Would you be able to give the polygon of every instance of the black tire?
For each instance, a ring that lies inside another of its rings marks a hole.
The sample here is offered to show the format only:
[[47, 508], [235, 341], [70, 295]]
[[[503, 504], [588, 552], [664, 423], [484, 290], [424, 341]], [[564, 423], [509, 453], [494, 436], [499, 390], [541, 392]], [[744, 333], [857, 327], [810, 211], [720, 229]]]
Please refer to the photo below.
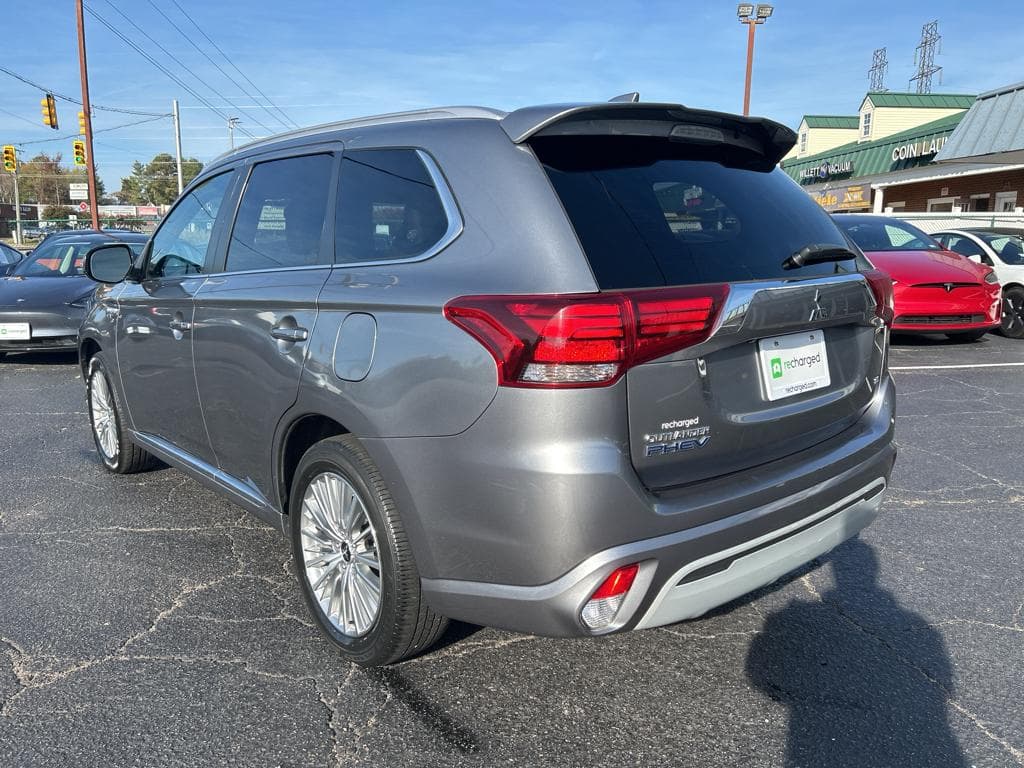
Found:
[[958, 343], [973, 343], [979, 341], [989, 332], [988, 329], [975, 330], [959, 332], [947, 333], [947, 337], [952, 341]]
[[1024, 287], [1014, 287], [1003, 290], [1002, 320], [999, 333], [1007, 338], [1024, 339]]
[[[105, 468], [112, 473], [121, 474], [130, 474], [145, 471], [159, 464], [153, 456], [130, 440], [124, 427], [125, 408], [117, 390], [111, 383], [111, 379], [102, 353], [97, 352], [89, 361], [86, 383], [86, 394], [91, 430], [97, 452]], [[94, 377], [103, 377], [113, 408], [113, 423], [116, 437], [115, 441], [116, 449], [109, 454], [102, 446], [95, 423], [95, 410], [93, 406], [94, 384]]]
[[[333, 641], [348, 660], [367, 667], [391, 664], [420, 653], [434, 644], [447, 628], [448, 620], [434, 612], [422, 598], [419, 573], [398, 511], [378, 469], [356, 438], [349, 434], [326, 439], [309, 449], [298, 465], [291, 491], [289, 509], [293, 554], [298, 580], [310, 612], [325, 635]], [[376, 547], [380, 565], [380, 607], [372, 627], [363, 636], [353, 637], [343, 632], [328, 618], [315, 596], [306, 573], [301, 530], [301, 509], [306, 490], [315, 477], [325, 472], [336, 473], [346, 480], [361, 497], [373, 530], [377, 536]]]

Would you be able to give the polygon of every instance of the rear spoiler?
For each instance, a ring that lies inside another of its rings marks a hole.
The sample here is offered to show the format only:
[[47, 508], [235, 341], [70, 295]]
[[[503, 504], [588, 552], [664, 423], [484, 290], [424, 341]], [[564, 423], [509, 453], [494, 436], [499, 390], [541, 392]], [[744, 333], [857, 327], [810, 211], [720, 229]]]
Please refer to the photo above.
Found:
[[796, 133], [782, 124], [760, 117], [746, 117], [728, 113], [694, 109], [677, 104], [621, 102], [582, 104], [570, 104], [527, 107], [510, 113], [499, 122], [513, 142], [519, 144], [537, 137], [562, 136], [623, 136], [657, 138], [693, 144], [735, 146], [754, 153], [766, 167], [774, 167], [796, 143]]

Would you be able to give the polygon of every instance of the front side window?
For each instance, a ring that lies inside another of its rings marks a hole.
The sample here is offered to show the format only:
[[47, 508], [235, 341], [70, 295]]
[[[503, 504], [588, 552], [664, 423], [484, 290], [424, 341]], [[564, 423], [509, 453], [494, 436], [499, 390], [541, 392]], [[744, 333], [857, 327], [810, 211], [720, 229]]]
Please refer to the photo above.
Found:
[[957, 235], [947, 235], [939, 239], [947, 249], [964, 256], [968, 257], [972, 256], [983, 257], [984, 255], [982, 248], [969, 238]]
[[168, 216], [153, 238], [151, 250], [145, 271], [145, 278], [178, 277], [203, 273], [207, 252], [218, 212], [228, 189], [232, 174], [228, 172], [211, 178], [189, 192]]
[[425, 165], [414, 149], [384, 149], [380, 150], [359, 150], [346, 153], [343, 158], [339, 186], [336, 228], [335, 261], [340, 264], [405, 259], [422, 255], [438, 243], [447, 233], [449, 222], [439, 194]]
[[995, 252], [1003, 263], [1016, 266], [1024, 265], [1024, 235], [1006, 234], [990, 235], [986, 234], [981, 236]]
[[330, 264], [330, 256], [323, 256], [321, 247], [334, 159], [331, 154], [317, 154], [263, 162], [254, 167], [244, 190], [228, 248], [225, 271], [245, 271]]

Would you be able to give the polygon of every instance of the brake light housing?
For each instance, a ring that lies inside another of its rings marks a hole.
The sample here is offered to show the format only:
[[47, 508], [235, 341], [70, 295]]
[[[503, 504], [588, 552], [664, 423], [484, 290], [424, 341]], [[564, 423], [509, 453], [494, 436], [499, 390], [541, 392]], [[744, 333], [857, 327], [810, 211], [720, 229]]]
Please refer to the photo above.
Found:
[[580, 619], [585, 626], [592, 630], [597, 630], [605, 628], [613, 622], [625, 598], [632, 586], [639, 570], [639, 564], [629, 564], [618, 568], [607, 577], [584, 605], [580, 614]]
[[891, 326], [894, 318], [894, 293], [893, 286], [895, 281], [886, 273], [878, 269], [871, 269], [862, 273], [867, 281], [876, 299], [876, 314], [887, 326]]
[[708, 338], [728, 293], [728, 284], [587, 294], [462, 296], [445, 304], [444, 316], [478, 340], [495, 358], [499, 386], [537, 388], [570, 388], [610, 386], [631, 367], [700, 343]]

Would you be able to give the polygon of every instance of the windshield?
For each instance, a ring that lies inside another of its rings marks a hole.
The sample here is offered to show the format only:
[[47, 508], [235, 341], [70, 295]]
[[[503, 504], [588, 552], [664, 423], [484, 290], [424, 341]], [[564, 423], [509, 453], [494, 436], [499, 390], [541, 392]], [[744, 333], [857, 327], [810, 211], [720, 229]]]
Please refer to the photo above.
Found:
[[1010, 265], [1024, 265], [1024, 235], [1012, 234], [984, 233], [977, 233], [987, 243], [1003, 263]]
[[871, 218], [849, 217], [837, 214], [835, 221], [857, 244], [864, 252], [887, 252], [933, 250], [941, 250], [942, 246], [927, 234], [904, 221]]
[[789, 256], [812, 244], [848, 249], [850, 243], [825, 212], [781, 171], [760, 172], [700, 159], [701, 153], [660, 140], [640, 141], [615, 136], [590, 139], [550, 137], [531, 142], [569, 216], [601, 289], [616, 289], [756, 280], [814, 277], [859, 270], [856, 257], [787, 270], [783, 264]]
[[[85, 255], [88, 251], [100, 243], [63, 240], [58, 240], [48, 243], [43, 243], [15, 268], [13, 275], [29, 277], [65, 277], [82, 275]], [[136, 256], [141, 252], [145, 243], [126, 243]]]

